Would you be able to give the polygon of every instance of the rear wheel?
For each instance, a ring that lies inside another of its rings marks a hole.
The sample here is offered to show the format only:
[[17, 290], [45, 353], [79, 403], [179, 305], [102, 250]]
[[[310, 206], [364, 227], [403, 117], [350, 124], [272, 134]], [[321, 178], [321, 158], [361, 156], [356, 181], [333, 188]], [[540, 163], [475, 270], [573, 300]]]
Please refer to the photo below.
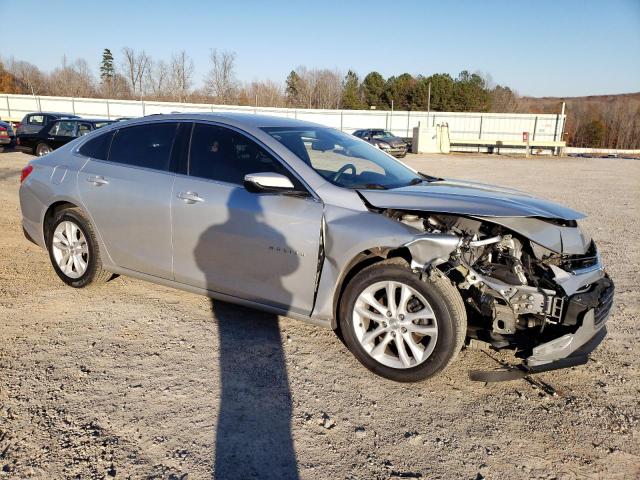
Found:
[[79, 208], [69, 208], [58, 212], [48, 232], [47, 244], [51, 262], [57, 274], [64, 282], [73, 287], [80, 288], [93, 284], [105, 283], [113, 274], [103, 269], [96, 237], [90, 222], [84, 213]]
[[39, 143], [36, 147], [35, 152], [36, 156], [40, 157], [45, 155], [51, 152], [53, 150], [52, 149], [48, 144], [44, 143]]
[[411, 271], [406, 262], [393, 260], [372, 265], [356, 275], [346, 288], [340, 306], [340, 326], [345, 343], [360, 362], [376, 374], [395, 381], [410, 382], [424, 380], [440, 372], [450, 364], [462, 347], [466, 333], [466, 315], [464, 305], [458, 292], [445, 276], [436, 270], [426, 281]]

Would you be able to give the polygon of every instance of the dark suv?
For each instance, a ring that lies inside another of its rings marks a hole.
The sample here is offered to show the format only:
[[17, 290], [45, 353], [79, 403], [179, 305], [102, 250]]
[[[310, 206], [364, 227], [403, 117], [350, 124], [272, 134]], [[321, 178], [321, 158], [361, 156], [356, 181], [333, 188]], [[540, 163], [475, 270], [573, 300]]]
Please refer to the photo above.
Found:
[[71, 114], [52, 112], [38, 112], [26, 114], [23, 119], [18, 125], [16, 130], [17, 144], [21, 150], [25, 150], [31, 153], [36, 154], [37, 141], [35, 137], [43, 130], [47, 127], [54, 121], [60, 119], [76, 119], [81, 117]]
[[94, 130], [115, 122], [114, 120], [100, 119], [89, 119], [74, 118], [70, 119], [61, 119], [52, 121], [38, 132], [27, 137], [26, 141], [21, 138], [20, 143], [21, 148], [38, 156], [45, 155], [76, 138], [87, 134]]
[[402, 138], [395, 136], [390, 132], [382, 129], [365, 129], [356, 131], [352, 134], [366, 141], [379, 148], [385, 152], [397, 157], [401, 158], [405, 157], [408, 149], [407, 143]]

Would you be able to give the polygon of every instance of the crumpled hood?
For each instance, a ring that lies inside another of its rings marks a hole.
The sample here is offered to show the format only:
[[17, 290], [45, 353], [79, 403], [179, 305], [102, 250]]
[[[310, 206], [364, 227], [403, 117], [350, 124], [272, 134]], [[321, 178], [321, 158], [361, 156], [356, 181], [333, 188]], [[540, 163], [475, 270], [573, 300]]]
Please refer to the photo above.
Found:
[[516, 190], [478, 183], [448, 179], [388, 190], [360, 190], [360, 192], [371, 205], [381, 208], [434, 212], [485, 217], [533, 217], [568, 220], [576, 220], [586, 217], [581, 213], [553, 202], [540, 199]]

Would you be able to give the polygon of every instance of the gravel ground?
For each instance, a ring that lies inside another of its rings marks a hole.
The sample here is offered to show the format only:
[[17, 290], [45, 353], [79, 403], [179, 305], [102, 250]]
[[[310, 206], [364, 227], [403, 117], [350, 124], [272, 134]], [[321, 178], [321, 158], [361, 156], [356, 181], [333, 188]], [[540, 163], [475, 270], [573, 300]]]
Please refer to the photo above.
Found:
[[449, 370], [427, 383], [402, 385], [377, 378], [358, 364], [332, 332], [306, 324], [216, 302], [194, 295], [121, 276], [98, 289], [76, 290], [63, 286], [50, 267], [47, 254], [23, 239], [17, 195], [19, 171], [31, 157], [18, 153], [0, 153], [0, 478], [134, 478], [191, 479], [212, 478], [414, 478], [513, 479], [636, 478], [640, 477], [638, 321], [640, 304], [637, 288], [640, 242], [640, 161], [605, 159], [524, 159], [467, 155], [406, 157], [407, 162], [431, 174], [500, 184], [523, 189], [590, 214], [584, 223], [598, 241], [605, 264], [617, 285], [616, 302], [609, 323], [610, 334], [587, 365], [511, 382], [487, 385], [468, 381], [469, 369], [496, 367], [496, 359], [510, 359], [509, 355], [465, 349]]

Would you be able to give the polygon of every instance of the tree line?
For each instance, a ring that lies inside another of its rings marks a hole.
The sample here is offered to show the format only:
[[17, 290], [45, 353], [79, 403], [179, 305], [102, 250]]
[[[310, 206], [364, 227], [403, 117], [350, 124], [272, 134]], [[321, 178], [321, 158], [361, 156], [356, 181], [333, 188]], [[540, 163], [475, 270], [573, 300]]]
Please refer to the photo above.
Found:
[[[520, 96], [508, 86], [495, 85], [488, 75], [462, 71], [456, 77], [444, 72], [428, 76], [405, 73], [386, 78], [375, 70], [362, 77], [350, 69], [346, 74], [337, 70], [300, 66], [292, 70], [282, 84], [268, 79], [242, 83], [237, 77], [235, 52], [210, 50], [208, 72], [197, 87], [194, 62], [184, 50], [172, 54], [166, 59], [154, 59], [144, 51], [125, 47], [115, 57], [109, 48], [103, 50], [97, 77], [84, 59], [70, 61], [64, 56], [60, 65], [50, 72], [44, 72], [31, 63], [13, 58], [0, 59], [0, 93], [152, 100], [253, 106], [334, 109], [424, 110], [474, 112], [520, 112], [559, 113], [561, 99], [538, 99]], [[640, 97], [630, 101], [613, 96], [608, 103], [568, 99], [567, 140], [570, 145], [615, 148], [640, 148]]]

